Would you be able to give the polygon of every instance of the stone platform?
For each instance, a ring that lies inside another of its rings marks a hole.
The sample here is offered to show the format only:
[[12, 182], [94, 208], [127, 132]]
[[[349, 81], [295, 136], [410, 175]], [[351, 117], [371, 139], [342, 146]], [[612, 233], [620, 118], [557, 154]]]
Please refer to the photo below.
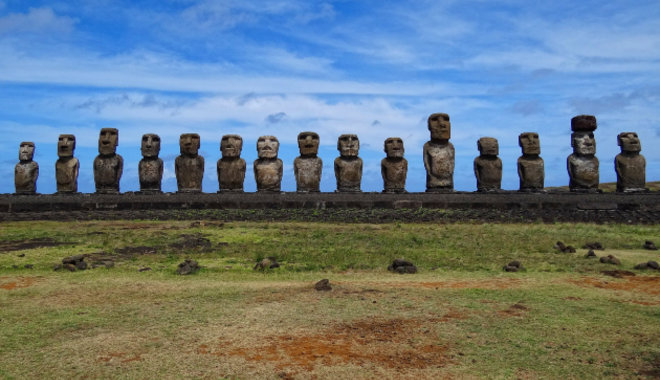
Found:
[[0, 195], [0, 220], [141, 219], [193, 219], [204, 218], [224, 220], [279, 220], [384, 222], [398, 220], [411, 221], [436, 221], [445, 222], [471, 220], [506, 222], [535, 221], [553, 222], [562, 221], [637, 223], [652, 224], [660, 223], [660, 192], [630, 194], [614, 193], [602, 193], [594, 194], [562, 192], [536, 193], [503, 192], [495, 193], [477, 193], [471, 192], [386, 194], [378, 193], [175, 193], [153, 194], [126, 193], [115, 195], [88, 194]]

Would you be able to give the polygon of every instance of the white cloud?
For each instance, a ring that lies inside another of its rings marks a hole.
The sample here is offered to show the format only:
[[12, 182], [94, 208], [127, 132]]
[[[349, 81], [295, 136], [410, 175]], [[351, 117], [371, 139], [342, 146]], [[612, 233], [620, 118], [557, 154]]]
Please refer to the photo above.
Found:
[[[50, 34], [54, 33], [59, 34], [66, 34], [71, 32], [74, 28], [76, 20], [66, 16], [57, 16], [51, 8], [42, 7], [44, 8], [29, 8], [28, 13], [13, 13], [1, 18], [0, 19], [0, 35], [4, 34], [27, 33]], [[0, 3], [0, 8], [5, 5]]]

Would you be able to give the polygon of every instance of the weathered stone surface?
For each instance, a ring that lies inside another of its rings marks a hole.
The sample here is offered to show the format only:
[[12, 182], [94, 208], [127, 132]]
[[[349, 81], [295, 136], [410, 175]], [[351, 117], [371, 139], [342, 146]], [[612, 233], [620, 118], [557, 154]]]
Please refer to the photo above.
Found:
[[405, 192], [405, 185], [407, 176], [408, 164], [407, 160], [403, 157], [404, 153], [404, 149], [403, 140], [398, 137], [390, 137], [385, 140], [384, 145], [384, 150], [387, 156], [381, 162], [381, 173], [384, 183], [384, 192], [389, 193], [400, 193]]
[[587, 249], [600, 250], [604, 250], [604, 248], [603, 246], [600, 242], [597, 241], [593, 242], [586, 242], [582, 248]]
[[301, 132], [297, 137], [300, 154], [300, 156], [295, 158], [294, 163], [294, 174], [296, 181], [297, 192], [319, 192], [322, 173], [323, 162], [318, 156], [318, 149], [320, 141], [318, 134], [314, 132]]
[[449, 115], [442, 113], [434, 113], [429, 116], [427, 123], [431, 138], [423, 147], [423, 158], [426, 171], [426, 192], [441, 192], [454, 191], [453, 178], [455, 162], [455, 151], [453, 146], [449, 141], [451, 134], [451, 127]]
[[76, 143], [75, 136], [71, 134], [60, 134], [58, 140], [58, 144], [57, 153], [59, 158], [56, 162], [55, 166], [57, 190], [58, 193], [77, 193], [77, 181], [79, 173], [79, 162], [77, 158], [73, 157]]
[[314, 288], [318, 291], [328, 291], [332, 290], [332, 288], [328, 279], [323, 279], [314, 284]]
[[520, 262], [520, 261], [515, 260], [510, 262], [507, 265], [503, 266], [503, 270], [507, 272], [513, 272], [524, 271], [525, 269], [521, 263]]
[[280, 192], [281, 188], [281, 183], [283, 172], [283, 164], [282, 160], [278, 158], [279, 142], [275, 136], [260, 136], [257, 142], [258, 159], [254, 161], [253, 168], [258, 192]]
[[36, 194], [36, 183], [39, 173], [39, 167], [37, 163], [33, 161], [34, 152], [35, 146], [33, 142], [21, 142], [19, 149], [19, 163], [16, 164], [14, 173], [15, 187], [15, 192], [18, 194]]
[[272, 269], [279, 268], [280, 266], [275, 257], [271, 256], [258, 261], [256, 264], [253, 268], [253, 270], [260, 270], [262, 271], [268, 269]]
[[573, 132], [571, 136], [571, 145], [573, 149], [573, 154], [569, 155], [567, 159], [567, 168], [570, 179], [569, 186], [570, 190], [576, 192], [594, 192], [598, 191], [599, 179], [599, 160], [595, 157], [596, 149], [596, 144], [593, 132], [596, 128], [596, 121], [595, 117], [588, 115], [575, 116], [571, 121], [571, 125]]
[[653, 241], [647, 240], [646, 240], [644, 245], [644, 249], [649, 250], [658, 250], [658, 248], [656, 246]]
[[526, 132], [519, 135], [519, 145], [522, 149], [522, 156], [518, 157], [517, 164], [518, 173], [520, 180], [520, 191], [534, 192], [543, 190], [544, 186], [544, 162], [540, 156], [540, 143], [538, 133], [532, 132]]
[[574, 253], [577, 251], [576, 250], [573, 246], [567, 245], [560, 241], [557, 241], [554, 247], [562, 253]]
[[180, 154], [175, 160], [175, 173], [177, 181], [178, 192], [191, 193], [202, 191], [202, 183], [204, 168], [204, 158], [198, 154], [200, 143], [200, 136], [196, 133], [185, 133], [180, 135], [179, 146], [180, 144]]
[[595, 254], [594, 250], [590, 249], [586, 255], [585, 254], [585, 258], [597, 258], [596, 254]]
[[615, 265], [621, 265], [621, 263], [619, 259], [612, 255], [608, 255], [600, 258], [600, 262], [603, 263]]
[[115, 128], [102, 128], [99, 135], [98, 146], [99, 154], [95, 159], [93, 164], [94, 170], [94, 178], [97, 193], [104, 194], [115, 194], [119, 193], [119, 186], [123, 168], [123, 159], [120, 155], [116, 154], [116, 148], [118, 144], [118, 130]]
[[494, 138], [488, 137], [483, 137], [478, 140], [477, 146], [480, 152], [480, 156], [476, 157], [474, 161], [474, 171], [477, 182], [477, 191], [483, 192], [501, 190], [502, 170], [502, 160], [497, 156], [499, 153], [498, 141]]
[[142, 137], [141, 150], [143, 157], [138, 166], [139, 172], [140, 191], [147, 193], [157, 193], [161, 192], [161, 184], [163, 173], [163, 161], [158, 157], [160, 150], [161, 141], [159, 136], [155, 134], [144, 134]]
[[396, 259], [387, 267], [388, 271], [389, 271], [401, 274], [412, 274], [417, 273], [417, 267], [411, 262], [406, 260], [400, 259]]
[[615, 165], [615, 169], [617, 176], [617, 192], [644, 192], [649, 190], [645, 188], [646, 184], [646, 161], [644, 156], [640, 154], [641, 148], [641, 144], [637, 133], [633, 132], [623, 132], [618, 135], [617, 142], [621, 149], [621, 153], [616, 156], [614, 161]]
[[220, 149], [222, 153], [222, 158], [217, 161], [217, 172], [219, 184], [219, 191], [242, 192], [244, 188], [244, 182], [246, 170], [246, 161], [240, 157], [242, 151], [243, 141], [241, 136], [235, 134], [223, 135], [220, 144]]
[[190, 259], [185, 259], [184, 262], [180, 263], [177, 268], [176, 273], [180, 275], [189, 275], [195, 273], [201, 268], [198, 263], [194, 260]]
[[361, 192], [361, 183], [363, 164], [362, 158], [358, 157], [360, 144], [357, 135], [353, 134], [344, 134], [338, 137], [337, 148], [341, 155], [334, 160], [334, 168], [337, 186], [336, 192]]

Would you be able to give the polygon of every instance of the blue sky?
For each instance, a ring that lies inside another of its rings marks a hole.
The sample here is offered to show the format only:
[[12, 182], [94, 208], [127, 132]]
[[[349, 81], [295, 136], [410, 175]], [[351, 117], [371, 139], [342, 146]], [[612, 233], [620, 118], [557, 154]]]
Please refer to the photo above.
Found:
[[403, 137], [409, 166], [407, 190], [425, 191], [425, 177], [421, 150], [428, 137], [426, 118], [433, 112], [448, 112], [452, 123], [452, 141], [456, 149], [455, 189], [469, 191], [477, 189], [471, 163], [478, 154], [476, 142], [481, 136], [497, 137], [504, 166], [503, 189], [518, 189], [516, 160], [520, 153], [516, 136], [525, 131], [539, 132], [546, 169], [546, 186], [568, 185], [565, 159], [570, 153], [570, 118], [579, 114], [594, 114], [600, 123], [596, 135], [601, 182], [616, 181], [612, 160], [619, 151], [615, 141], [618, 132], [637, 131], [647, 163], [647, 181], [660, 179], [660, 104], [660, 4], [656, 1], [421, 1], [324, 1], [282, 0], [260, 1], [123, 1], [119, 0], [51, 1], [0, 0], [0, 141], [2, 156], [0, 193], [14, 192], [13, 173], [20, 141], [34, 141], [41, 172], [37, 185], [39, 193], [55, 192], [56, 136], [68, 132], [77, 135], [76, 155], [81, 163], [79, 191], [94, 192], [92, 162], [97, 153], [97, 136], [101, 127], [119, 128], [119, 152], [125, 159], [121, 191], [139, 190], [137, 170], [141, 134], [158, 133], [164, 141], [160, 156], [165, 160], [164, 191], [175, 191], [174, 158], [179, 154], [178, 137], [181, 133], [199, 132], [206, 164], [203, 190], [211, 193], [217, 191], [216, 161], [220, 158], [219, 143], [222, 134], [238, 133], [244, 137], [243, 157], [248, 163], [245, 191], [256, 190], [251, 162], [256, 158], [256, 141], [259, 135], [276, 135], [281, 142], [280, 157], [284, 162], [283, 191], [295, 191], [293, 160], [298, 154], [295, 136], [302, 131], [316, 131], [321, 137], [320, 157], [324, 160], [322, 191], [335, 190], [333, 167], [337, 137], [343, 133], [357, 133], [361, 142], [360, 156], [364, 159], [363, 191], [382, 191], [380, 168], [385, 137]]

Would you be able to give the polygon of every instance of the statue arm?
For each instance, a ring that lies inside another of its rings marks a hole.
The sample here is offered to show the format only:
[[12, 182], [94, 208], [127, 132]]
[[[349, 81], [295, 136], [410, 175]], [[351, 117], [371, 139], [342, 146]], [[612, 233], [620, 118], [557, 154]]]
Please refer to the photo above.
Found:
[[474, 173], [478, 184], [479, 183], [481, 182], [479, 171], [478, 168], [478, 158], [475, 158], [473, 165]]
[[425, 168], [428, 174], [429, 172], [430, 174], [430, 166], [428, 150], [428, 143], [426, 143], [423, 148], [423, 159]]

